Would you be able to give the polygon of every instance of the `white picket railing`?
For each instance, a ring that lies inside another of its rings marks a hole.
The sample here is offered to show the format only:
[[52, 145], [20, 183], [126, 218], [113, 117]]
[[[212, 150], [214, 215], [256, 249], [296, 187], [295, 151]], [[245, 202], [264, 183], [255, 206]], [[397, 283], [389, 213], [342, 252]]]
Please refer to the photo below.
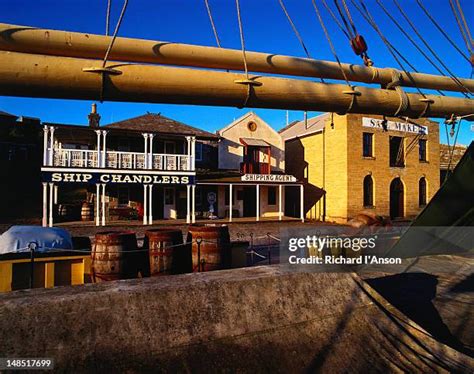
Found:
[[[98, 152], [93, 150], [58, 149], [54, 149], [53, 166], [70, 167], [95, 167], [93, 168], [102, 167], [98, 163]], [[137, 152], [107, 151], [105, 159], [105, 168], [118, 169], [145, 169], [145, 154]], [[180, 171], [187, 171], [192, 170], [193, 165], [189, 156], [180, 154], [154, 154], [149, 158], [151, 166], [147, 169], [159, 170]]]

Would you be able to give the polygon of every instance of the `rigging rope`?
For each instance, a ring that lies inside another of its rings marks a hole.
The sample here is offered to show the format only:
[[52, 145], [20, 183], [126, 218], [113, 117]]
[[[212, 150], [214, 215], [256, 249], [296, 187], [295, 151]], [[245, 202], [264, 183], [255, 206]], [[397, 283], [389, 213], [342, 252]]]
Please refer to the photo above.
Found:
[[336, 23], [337, 25], [347, 38], [350, 40], [351, 38], [347, 31], [344, 28], [344, 27], [336, 16], [333, 11], [329, 6], [326, 1], [327, 0], [322, 0], [323, 5], [324, 5], [328, 12]]
[[[374, 29], [380, 37], [386, 46], [388, 50], [402, 70], [403, 70], [421, 96], [424, 98], [419, 100], [426, 103], [425, 109], [419, 114], [419, 118], [425, 116], [429, 109], [429, 107], [432, 101], [426, 97], [426, 95], [419, 89], [410, 73], [405, 68], [399, 59], [396, 54], [415, 71], [417, 71], [409, 62], [388, 40], [383, 34], [363, 1], [364, 0], [359, 0], [363, 10], [356, 4], [355, 0], [351, 0], [353, 4], [356, 8], [366, 20]], [[394, 116], [397, 116], [403, 113], [405, 105], [410, 105], [407, 102], [408, 98], [400, 86], [399, 74], [395, 69], [392, 79], [393, 83], [388, 85], [396, 90], [400, 97], [400, 105]]]
[[111, 4], [112, 0], [108, 0], [107, 6], [106, 17], [106, 36], [110, 35], [109, 34], [110, 17], [111, 9]]
[[236, 0], [237, 17], [238, 21], [240, 36], [243, 59], [245, 74], [245, 79], [233, 81], [238, 84], [242, 84], [247, 86], [246, 96], [242, 105], [242, 108], [246, 106], [250, 98], [253, 86], [258, 86], [262, 84], [262, 83], [250, 79], [248, 72], [248, 67], [247, 63], [245, 45], [245, 41], [242, 20], [241, 16], [240, 1]]
[[215, 26], [210, 6], [208, 0], [204, 0], [208, 15], [211, 25], [215, 38], [217, 46], [221, 49], [221, 45], [217, 30]]
[[423, 11], [433, 24], [440, 32], [453, 47], [454, 48], [458, 51], [465, 60], [470, 63], [471, 62], [469, 58], [467, 56], [456, 44], [443, 29], [439, 24], [432, 16], [427, 9], [420, 0], [416, 0], [417, 3]]
[[[358, 33], [353, 19], [348, 6], [347, 5], [346, 0], [341, 0], [344, 9], [350, 24], [350, 27], [337, 0], [334, 0], [334, 3], [343, 22], [346, 29], [345, 35], [349, 35], [349, 40], [351, 47], [356, 55], [361, 56], [365, 65], [369, 67], [373, 66], [373, 62], [370, 58], [367, 53], [368, 48], [367, 44], [362, 36]], [[331, 10], [330, 13], [334, 16]], [[330, 8], [327, 5], [326, 8]]]
[[[377, 4], [381, 7], [384, 12], [392, 21], [397, 27], [406, 37], [415, 47], [425, 58], [426, 60], [430, 62], [433, 67], [442, 75], [445, 76], [443, 72], [426, 53], [420, 48], [416, 42], [405, 30], [400, 24], [391, 14], [387, 9], [382, 3], [381, 0], [376, 0]], [[438, 90], [437, 90], [440, 95], [445, 96], [445, 95], [442, 91]]]
[[106, 64], [110, 53], [114, 44], [120, 27], [126, 10], [128, 4], [128, 0], [125, 0], [118, 21], [111, 41], [106, 52], [103, 62], [102, 67], [105, 67]]
[[[311, 59], [312, 58], [304, 42], [302, 37], [289, 14], [283, 0], [279, 0], [280, 5], [297, 38], [305, 53], [307, 57]], [[323, 78], [319, 78], [323, 84], [324, 82]]]
[[356, 100], [356, 96], [361, 94], [357, 91], [356, 91], [354, 86], [351, 85], [341, 63], [336, 51], [322, 17], [319, 9], [316, 4], [315, 0], [312, 0], [313, 8], [314, 8], [319, 21], [327, 40], [333, 54], [337, 62], [341, 72], [346, 82], [350, 89], [349, 91], [343, 91], [343, 93], [351, 95], [351, 101], [348, 107], [345, 112], [339, 114], [345, 114], [351, 111]]
[[[411, 27], [415, 33], [425, 46], [448, 73], [456, 84], [461, 88], [463, 88], [467, 93], [472, 94], [472, 92], [466, 87], [463, 84], [452, 72], [431, 47], [419, 32], [411, 20], [404, 11], [397, 0], [392, 0], [402, 15]], [[465, 97], [469, 98], [469, 95], [464, 92], [461, 92]]]
[[[461, 33], [463, 39], [469, 52], [472, 53], [472, 37], [470, 36], [470, 32], [466, 22], [465, 21], [464, 15], [460, 6], [459, 2], [457, 2], [458, 11], [457, 9], [456, 11], [456, 7], [452, 0], [449, 0], [450, 6], [457, 23], [459, 29]], [[461, 19], [462, 16], [462, 18], [466, 27], [466, 29], [464, 29]], [[459, 10], [460, 14], [457, 14]]]

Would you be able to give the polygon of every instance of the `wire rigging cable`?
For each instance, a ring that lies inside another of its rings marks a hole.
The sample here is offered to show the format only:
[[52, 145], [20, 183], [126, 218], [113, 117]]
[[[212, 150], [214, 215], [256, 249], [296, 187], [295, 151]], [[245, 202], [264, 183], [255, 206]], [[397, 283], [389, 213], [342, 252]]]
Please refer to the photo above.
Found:
[[[344, 14], [338, 0], [334, 0], [334, 3], [341, 18], [345, 27], [345, 33], [349, 38], [350, 45], [355, 54], [362, 57], [363, 61], [366, 66], [373, 66], [373, 61], [369, 57], [367, 53], [368, 48], [367, 44], [365, 40], [358, 32], [351, 14], [348, 6], [347, 5], [346, 0], [341, 0], [346, 16]], [[330, 12], [334, 19], [336, 18], [331, 10]], [[329, 8], [326, 3], [326, 7], [329, 11]]]
[[208, 15], [214, 35], [216, 42], [217, 45], [220, 49], [221, 47], [220, 39], [218, 35], [218, 34], [213, 18], [210, 6], [208, 0], [204, 0]]
[[108, 0], [107, 3], [106, 20], [106, 36], [110, 35], [109, 34], [109, 32], [110, 26], [109, 28], [110, 22], [111, 4], [112, 0]]
[[[432, 59], [423, 51], [412, 37], [405, 30], [396, 19], [392, 15], [383, 4], [380, 0], [376, 0], [377, 4], [381, 7], [384, 12], [398, 28], [414, 46], [425, 58], [441, 75], [445, 76], [444, 72], [440, 69]], [[438, 90], [440, 94], [440, 95], [445, 96], [445, 95], [442, 91]]]
[[453, 47], [454, 49], [458, 51], [461, 55], [467, 62], [471, 63], [470, 59], [467, 56], [456, 44], [444, 30], [429, 12], [427, 8], [425, 7], [421, 1], [422, 0], [416, 0], [417, 3], [423, 11], [433, 24]]
[[465, 94], [467, 93], [471, 94], [473, 93], [466, 87], [463, 84], [452, 72], [449, 68], [442, 60], [426, 41], [415, 26], [414, 24], [402, 8], [397, 0], [392, 0], [402, 15], [408, 23], [412, 29], [421, 41], [441, 65], [448, 73], [456, 84], [466, 92], [462, 92], [465, 97], [469, 98], [469, 95]]
[[350, 90], [346, 91], [342, 91], [346, 94], [351, 95], [351, 101], [345, 113], [339, 113], [344, 114], [350, 112], [353, 107], [356, 100], [356, 96], [361, 94], [357, 91], [356, 91], [354, 86], [352, 86], [348, 79], [347, 75], [342, 67], [341, 63], [334, 46], [331, 39], [324, 22], [319, 9], [316, 4], [315, 0], [312, 0], [312, 4], [325, 35], [332, 52], [337, 62], [343, 76], [346, 82], [350, 89]]
[[111, 41], [106, 52], [103, 62], [103, 66], [104, 68], [106, 64], [110, 53], [112, 49], [116, 39], [119, 30], [128, 5], [128, 0], [125, 0], [118, 21]]
[[236, 0], [237, 17], [238, 21], [240, 36], [243, 59], [245, 74], [245, 79], [233, 81], [238, 84], [242, 84], [247, 86], [246, 96], [243, 103], [242, 107], [246, 106], [250, 98], [253, 86], [259, 86], [263, 83], [253, 80], [251, 80], [248, 73], [248, 68], [246, 55], [245, 42], [241, 13], [240, 4], [239, 0]]
[[464, 13], [460, 5], [459, 0], [456, 0], [456, 4], [453, 3], [453, 0], [449, 0], [450, 5], [461, 33], [464, 41], [469, 52], [472, 54], [472, 48], [474, 43], [473, 42], [471, 34], [465, 18]]
[[[288, 12], [283, 0], [279, 0], [279, 3], [284, 13], [294, 32], [307, 57], [308, 58], [312, 58], [307, 48], [301, 35], [295, 25], [291, 17]], [[323, 78], [320, 78], [321, 82], [325, 83], [324, 82]]]
[[[419, 118], [425, 116], [429, 109], [432, 100], [428, 99], [424, 93], [419, 88], [410, 73], [406, 69], [400, 60], [401, 59], [411, 67], [415, 72], [416, 70], [409, 62], [388, 40], [383, 34], [363, 1], [364, 0], [359, 0], [361, 7], [358, 6], [355, 0], [351, 0], [353, 4], [356, 8], [366, 20], [374, 29], [380, 37], [386, 46], [388, 50], [402, 70], [403, 70], [423, 99], [419, 99], [426, 103], [425, 109], [419, 114]], [[393, 116], [399, 116], [406, 110], [409, 105], [408, 97], [401, 86], [400, 75], [394, 68], [392, 75], [392, 82], [386, 88], [392, 88], [396, 90], [400, 97], [400, 103], [399, 107]], [[397, 56], [398, 53], [399, 58]]]

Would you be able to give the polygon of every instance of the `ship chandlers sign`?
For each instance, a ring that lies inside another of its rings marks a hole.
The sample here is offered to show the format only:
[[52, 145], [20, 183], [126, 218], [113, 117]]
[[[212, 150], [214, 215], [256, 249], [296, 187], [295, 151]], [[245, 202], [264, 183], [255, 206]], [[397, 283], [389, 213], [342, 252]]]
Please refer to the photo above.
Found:
[[159, 175], [116, 173], [80, 172], [42, 172], [42, 178], [44, 182], [63, 183], [82, 183], [95, 184], [99, 183], [108, 184], [190, 184], [194, 183], [194, 176], [184, 175]]
[[290, 175], [280, 174], [246, 174], [242, 176], [241, 177], [241, 181], [250, 182], [296, 182], [297, 180], [294, 176]]

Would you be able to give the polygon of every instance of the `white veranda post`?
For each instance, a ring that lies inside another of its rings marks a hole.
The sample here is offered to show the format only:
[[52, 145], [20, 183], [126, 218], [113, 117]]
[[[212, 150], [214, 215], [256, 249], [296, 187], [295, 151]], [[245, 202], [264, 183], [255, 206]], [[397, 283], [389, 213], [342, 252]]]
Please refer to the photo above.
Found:
[[97, 137], [97, 159], [96, 161], [97, 167], [101, 167], [102, 163], [101, 162], [101, 130], [95, 130]]
[[42, 225], [43, 227], [47, 227], [48, 223], [48, 183], [44, 182], [43, 185], [43, 210]]
[[107, 157], [106, 150], [106, 140], [107, 132], [106, 130], [102, 130], [103, 140], [103, 148], [101, 160], [101, 164], [99, 164], [103, 167], [106, 167], [106, 155]]
[[187, 206], [186, 223], [189, 224], [190, 222], [190, 203], [191, 185], [188, 184], [186, 187], [187, 187], [187, 200], [186, 204]]
[[143, 215], [143, 224], [146, 225], [148, 224], [148, 195], [147, 188], [148, 190], [148, 185], [145, 184], [143, 185], [144, 189], [144, 195], [143, 193], [144, 199], [143, 206], [144, 210]]
[[278, 195], [279, 203], [278, 201], [279, 212], [278, 214], [280, 222], [282, 219], [283, 214], [282, 205], [282, 191], [283, 187], [280, 183], [278, 190]]
[[256, 221], [259, 221], [260, 219], [260, 186], [258, 183], [256, 186]]
[[96, 186], [96, 205], [95, 214], [96, 222], [96, 226], [99, 226], [100, 224], [100, 184], [97, 183]]
[[53, 200], [54, 196], [53, 195], [54, 185], [53, 183], [49, 183], [49, 222], [48, 226], [51, 227], [53, 226]]
[[232, 222], [233, 214], [232, 216], [232, 212], [233, 206], [232, 208], [233, 196], [233, 188], [232, 190], [233, 185], [231, 184], [229, 184], [229, 222]]
[[149, 134], [147, 133], [143, 133], [144, 141], [144, 168], [147, 169], [148, 167], [148, 138]]
[[44, 166], [48, 165], [48, 135], [49, 133], [48, 126], [44, 126], [43, 129], [43, 164]]
[[153, 185], [151, 184], [148, 186], [149, 190], [149, 211], [148, 224], [151, 225], [152, 225], [153, 221], [153, 206], [152, 202], [153, 196]]
[[195, 223], [195, 215], [196, 217], [195, 210], [195, 193], [196, 185], [192, 185], [192, 189], [191, 194], [192, 198], [191, 205], [192, 209], [191, 213], [191, 217], [192, 223]]
[[148, 168], [153, 169], [153, 142], [154, 134], [149, 134], [149, 142], [150, 140], [149, 151], [148, 164]]
[[53, 161], [54, 151], [53, 146], [54, 148], [54, 136], [55, 128], [52, 126], [49, 127], [50, 135], [49, 154], [49, 158], [48, 163], [51, 167], [53, 165]]
[[300, 185], [300, 218], [303, 223], [304, 221], [304, 186], [302, 185]]
[[102, 206], [102, 226], [105, 226], [105, 218], [106, 214], [105, 209], [105, 196], [106, 184], [102, 184], [102, 202], [101, 200]]

